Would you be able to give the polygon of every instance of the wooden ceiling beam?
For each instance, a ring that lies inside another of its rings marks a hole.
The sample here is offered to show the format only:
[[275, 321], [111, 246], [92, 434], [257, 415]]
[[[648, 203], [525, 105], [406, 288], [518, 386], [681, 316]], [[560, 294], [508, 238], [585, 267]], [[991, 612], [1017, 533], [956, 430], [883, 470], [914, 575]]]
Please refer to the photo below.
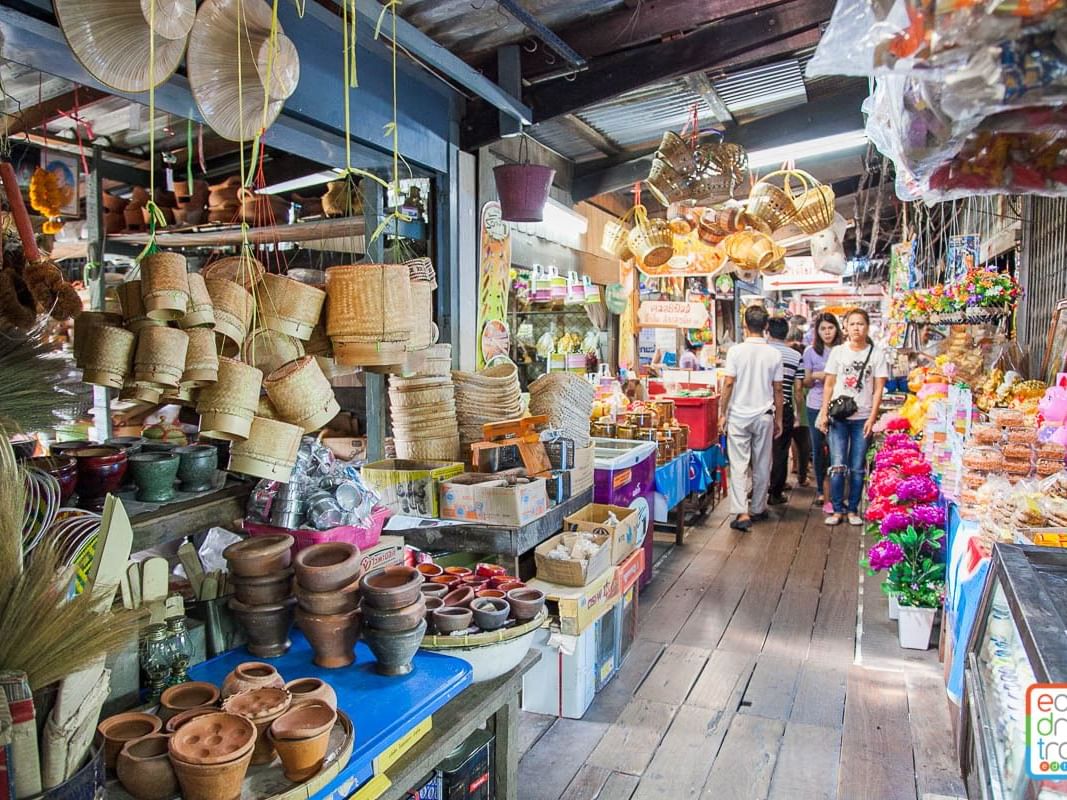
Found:
[[24, 109], [19, 114], [1, 115], [6, 136], [13, 136], [35, 130], [54, 118], [61, 112], [72, 112], [76, 105], [82, 110], [93, 103], [109, 96], [106, 92], [87, 87], [78, 87], [77, 89], [66, 92]]

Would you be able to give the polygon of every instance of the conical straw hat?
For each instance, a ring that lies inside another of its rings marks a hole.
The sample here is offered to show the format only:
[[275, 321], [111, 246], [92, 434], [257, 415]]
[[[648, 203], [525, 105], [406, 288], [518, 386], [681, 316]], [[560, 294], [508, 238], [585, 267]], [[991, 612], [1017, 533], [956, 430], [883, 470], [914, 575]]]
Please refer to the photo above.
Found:
[[[125, 92], [143, 92], [150, 88], [149, 58], [154, 54], [154, 65], [150, 75], [156, 86], [166, 82], [176, 70], [182, 58], [196, 12], [196, 0], [55, 0], [54, 5], [59, 24], [75, 56], [85, 69], [106, 86]], [[150, 18], [154, 23], [154, 47], [150, 47]]]
[[198, 108], [211, 128], [222, 137], [232, 141], [251, 140], [264, 124], [263, 110], [266, 102], [265, 126], [269, 127], [280, 113], [285, 101], [294, 91], [299, 80], [299, 58], [295, 47], [278, 25], [276, 47], [270, 45], [272, 7], [264, 0], [207, 0], [200, 7], [190, 36], [187, 69], [190, 86]]

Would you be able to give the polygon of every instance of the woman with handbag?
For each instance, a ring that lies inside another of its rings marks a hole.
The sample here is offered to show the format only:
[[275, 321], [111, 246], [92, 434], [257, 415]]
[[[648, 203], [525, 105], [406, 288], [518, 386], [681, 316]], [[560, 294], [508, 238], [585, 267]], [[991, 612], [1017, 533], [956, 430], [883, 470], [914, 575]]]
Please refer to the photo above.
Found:
[[827, 525], [841, 525], [847, 513], [844, 495], [847, 476], [848, 488], [847, 518], [850, 525], [863, 525], [858, 512], [864, 484], [866, 456], [874, 424], [877, 420], [884, 389], [889, 373], [885, 352], [874, 344], [869, 335], [869, 315], [861, 309], [853, 309], [844, 318], [845, 344], [832, 348], [824, 370], [826, 378], [817, 427], [828, 435], [830, 451], [830, 479], [833, 510], [824, 520]]
[[802, 361], [804, 370], [803, 385], [807, 389], [806, 404], [816, 489], [816, 502], [826, 514], [833, 513], [833, 507], [829, 500], [830, 494], [827, 477], [827, 439], [825, 434], [815, 423], [820, 413], [826, 380], [825, 367], [832, 349], [842, 344], [843, 338], [841, 327], [836, 316], [828, 312], [820, 313], [814, 322], [815, 336], [814, 343], [805, 349]]

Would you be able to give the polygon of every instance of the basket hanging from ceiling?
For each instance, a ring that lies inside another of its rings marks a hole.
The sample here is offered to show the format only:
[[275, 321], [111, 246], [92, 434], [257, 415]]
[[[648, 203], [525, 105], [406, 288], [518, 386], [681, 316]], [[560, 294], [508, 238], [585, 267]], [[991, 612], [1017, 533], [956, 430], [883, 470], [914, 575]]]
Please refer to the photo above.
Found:
[[654, 268], [664, 264], [674, 255], [673, 234], [667, 222], [660, 219], [649, 219], [643, 206], [634, 206], [634, 216], [635, 224], [628, 236], [628, 244], [629, 248], [640, 265]]
[[208, 294], [203, 274], [196, 272], [191, 272], [187, 277], [189, 288], [189, 303], [185, 316], [178, 320], [179, 327], [189, 329], [199, 327], [214, 328], [214, 310], [210, 295]]

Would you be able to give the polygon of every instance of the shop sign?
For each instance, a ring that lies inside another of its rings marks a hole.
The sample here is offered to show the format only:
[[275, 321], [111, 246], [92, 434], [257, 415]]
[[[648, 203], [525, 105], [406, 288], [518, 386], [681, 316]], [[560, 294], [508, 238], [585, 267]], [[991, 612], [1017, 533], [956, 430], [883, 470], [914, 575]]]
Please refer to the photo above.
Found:
[[643, 327], [651, 327], [685, 329], [702, 328], [710, 322], [707, 307], [701, 302], [642, 301], [638, 309], [638, 322]]
[[803, 290], [821, 288], [830, 288], [843, 285], [842, 276], [828, 273], [819, 270], [816, 266], [814, 258], [810, 256], [786, 256], [785, 261], [785, 270], [777, 274], [762, 274], [763, 289], [781, 291], [799, 289]]

